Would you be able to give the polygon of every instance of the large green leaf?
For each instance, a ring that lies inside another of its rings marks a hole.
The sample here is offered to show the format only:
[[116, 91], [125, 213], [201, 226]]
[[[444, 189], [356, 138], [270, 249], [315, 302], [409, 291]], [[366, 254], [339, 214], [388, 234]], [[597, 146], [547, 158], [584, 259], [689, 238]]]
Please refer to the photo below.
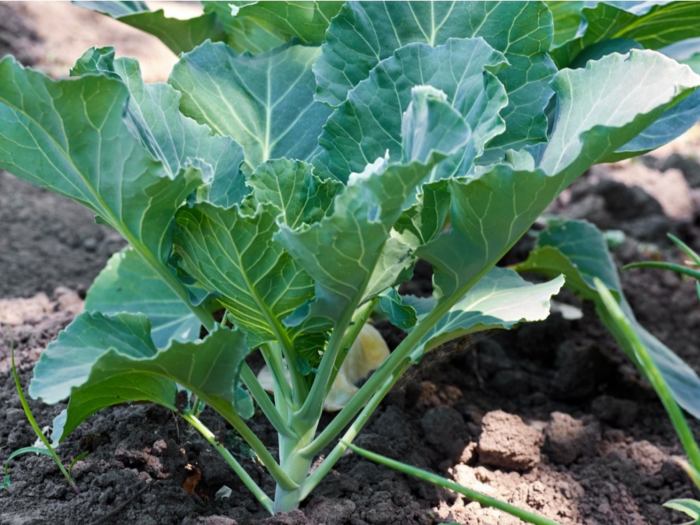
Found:
[[278, 219], [291, 228], [296, 228], [305, 223], [311, 223], [320, 220], [332, 206], [333, 198], [342, 189], [342, 184], [332, 179], [321, 179], [314, 172], [312, 166], [302, 161], [297, 161], [286, 159], [278, 159], [261, 164], [248, 178], [247, 182], [252, 189], [252, 205], [267, 203], [275, 207], [279, 213]]
[[[334, 322], [354, 309], [369, 289], [377, 293], [390, 286], [406, 264], [397, 259], [391, 271], [385, 248], [394, 224], [414, 194], [416, 186], [427, 177], [438, 162], [463, 147], [470, 137], [468, 126], [446, 102], [444, 94], [428, 86], [413, 89], [413, 98], [404, 117], [403, 138], [421, 146], [405, 150], [403, 158], [398, 162], [381, 158], [371, 164], [361, 173], [356, 173], [351, 176], [345, 189], [335, 200], [333, 212], [317, 222], [294, 229], [282, 224], [277, 238], [316, 282], [317, 315]], [[389, 252], [401, 256], [400, 250], [389, 244]], [[452, 122], [451, 126], [444, 126], [445, 121]], [[376, 264], [384, 258], [383, 265]]]
[[552, 13], [553, 21], [553, 29], [552, 48], [556, 48], [576, 38], [585, 27], [585, 23], [582, 11], [586, 6], [586, 2], [582, 1], [562, 0], [549, 0], [545, 3]]
[[84, 313], [76, 317], [73, 321], [46, 349], [42, 354], [34, 369], [34, 375], [29, 387], [29, 392], [32, 397], [50, 404], [56, 403], [70, 396], [72, 388], [82, 385], [88, 378], [95, 361], [111, 348], [117, 348], [122, 354], [134, 357], [146, 358], [157, 352], [150, 337], [151, 325], [145, 316], [130, 314], [120, 314], [110, 317], [97, 313]]
[[197, 339], [200, 333], [201, 323], [184, 302], [166, 285], [158, 274], [132, 249], [127, 248], [111, 257], [106, 266], [98, 276], [88, 291], [85, 303], [85, 309], [90, 312], [100, 312], [104, 314], [132, 313], [147, 315], [152, 327], [151, 337], [156, 347], [161, 348], [168, 346], [171, 340], [189, 341]]
[[484, 76], [485, 71], [498, 72], [506, 63], [502, 53], [493, 50], [483, 39], [450, 39], [443, 45], [435, 47], [418, 43], [404, 46], [373, 68], [368, 77], [351, 90], [345, 102], [335, 110], [324, 127], [319, 142], [323, 150], [314, 161], [340, 180], [346, 180], [350, 173], [362, 171], [368, 163], [383, 155], [388, 150], [390, 156], [397, 157], [402, 151], [401, 128], [403, 115], [411, 100], [412, 87], [427, 84], [444, 92], [454, 109], [462, 115], [473, 131], [473, 148], [457, 153], [454, 162], [450, 162], [447, 172], [440, 176], [462, 175], [468, 171], [475, 156], [483, 152], [486, 142], [504, 130], [505, 126], [499, 114], [508, 102], [501, 83], [492, 75]]
[[247, 162], [252, 168], [269, 159], [284, 157], [307, 160], [317, 148], [317, 139], [330, 110], [313, 99], [315, 84], [311, 66], [319, 53], [318, 47], [293, 46], [256, 56], [240, 55], [224, 44], [206, 43], [182, 57], [175, 67], [170, 79], [171, 84], [182, 93], [181, 110], [199, 122], [207, 125], [220, 135], [231, 137], [243, 147]]
[[[606, 42], [618, 40], [633, 40], [648, 49], [659, 49], [679, 41], [699, 36], [700, 6], [695, 2], [641, 2], [598, 2], [591, 6], [587, 6], [583, 3], [576, 3], [586, 24], [577, 33], [573, 33], [574, 39], [566, 41], [561, 32], [557, 32], [560, 46], [552, 51], [552, 55], [559, 67], [566, 67], [575, 62], [584, 51], [590, 52], [590, 48], [597, 44], [606, 46]], [[573, 4], [566, 8], [570, 12], [575, 9]], [[567, 28], [567, 36], [572, 36], [571, 31]]]
[[542, 2], [348, 2], [331, 22], [321, 56], [314, 68], [319, 86], [318, 99], [333, 105], [341, 104], [351, 89], [367, 77], [372, 69], [382, 60], [392, 55], [399, 48], [416, 41], [434, 46], [445, 43], [449, 38], [482, 37], [495, 49], [504, 53], [512, 66], [498, 75], [508, 91], [509, 104], [502, 114], [508, 123], [508, 131], [496, 139], [495, 144], [501, 147], [514, 147], [526, 142], [545, 139], [547, 125], [544, 109], [551, 95], [548, 84], [554, 69], [546, 53], [550, 46], [552, 34], [551, 13]]
[[[601, 157], [612, 152], [644, 128], [667, 107], [681, 99], [700, 83], [700, 77], [666, 57], [652, 51], [633, 51], [628, 55], [612, 55], [590, 63], [585, 69], [560, 71], [554, 79], [554, 88], [557, 94], [557, 106], [550, 140], [538, 157], [537, 170], [517, 170], [504, 165], [491, 168], [478, 178], [463, 180], [449, 179], [451, 229], [418, 250], [418, 255], [433, 263], [438, 296], [460, 296], [497, 262], [545, 209], [560, 190]], [[640, 83], [651, 71], [655, 72], [653, 79]], [[531, 163], [519, 162], [523, 167]]]
[[82, 0], [74, 2], [78, 5], [100, 12], [131, 26], [156, 36], [176, 54], [188, 51], [208, 39], [215, 41], [225, 39], [226, 35], [215, 14], [211, 13], [206, 13], [191, 19], [180, 19], [167, 17], [162, 9], [151, 12], [145, 2], [137, 1], [99, 1]]
[[151, 328], [148, 319], [143, 315], [124, 314], [108, 317], [98, 313], [84, 313], [77, 317], [42, 354], [36, 366], [29, 391], [32, 396], [48, 403], [55, 403], [70, 396], [62, 437], [68, 435], [77, 425], [99, 409], [130, 401], [151, 401], [176, 411], [177, 385], [184, 386], [226, 416], [236, 415], [237, 407], [242, 407], [243, 416], [250, 415], [250, 405], [235, 387], [238, 370], [248, 351], [243, 334], [220, 328], [201, 341], [184, 343], [174, 341], [167, 349], [157, 350], [150, 337]]
[[130, 96], [127, 107], [126, 120], [135, 134], [154, 157], [160, 160], [172, 177], [187, 166], [194, 165], [202, 169], [206, 186], [200, 189], [200, 196], [210, 202], [224, 206], [239, 202], [247, 191], [245, 187], [244, 178], [239, 168], [243, 160], [243, 152], [240, 146], [229, 138], [213, 135], [210, 129], [181, 114], [179, 110], [180, 94], [169, 85], [160, 83], [144, 84], [138, 62], [128, 58], [114, 59], [114, 48], [91, 48], [79, 59], [72, 71], [73, 75], [95, 72], [110, 75], [116, 75], [128, 88]]
[[557, 294], [564, 284], [564, 277], [560, 275], [548, 282], [535, 284], [525, 281], [513, 270], [495, 267], [487, 274], [459, 301], [443, 316], [423, 338], [413, 356], [417, 357], [449, 340], [475, 332], [498, 328], [509, 329], [519, 323], [544, 320], [549, 314], [551, 297]]
[[564, 173], [568, 182], [589, 166], [610, 154], [646, 128], [667, 109], [691, 93], [700, 84], [700, 77], [684, 66], [658, 53], [642, 50], [632, 50], [627, 55], [613, 54], [587, 64], [585, 68], [573, 70], [563, 70], [556, 75], [554, 83], [558, 103], [554, 120], [554, 128], [541, 156], [539, 167], [549, 174]]
[[220, 328], [201, 341], [188, 343], [174, 342], [166, 349], [154, 351], [149, 356], [134, 356], [123, 353], [118, 346], [111, 348], [96, 360], [85, 382], [72, 389], [63, 436], [67, 435], [90, 415], [103, 408], [128, 401], [151, 401], [173, 410], [177, 409], [176, 399], [177, 385], [183, 386], [228, 419], [248, 417], [253, 413], [249, 397], [235, 387], [239, 368], [248, 352], [244, 334]]
[[567, 285], [582, 297], [596, 303], [603, 322], [608, 323], [594, 283], [596, 277], [618, 297], [623, 311], [662, 374], [677, 401], [683, 408], [696, 417], [700, 417], [700, 379], [694, 370], [660, 341], [639, 324], [624, 296], [614, 263], [608, 251], [605, 240], [601, 232], [591, 224], [583, 221], [551, 221], [547, 229], [539, 235], [537, 245], [526, 261], [518, 265], [518, 271], [534, 271], [549, 276], [562, 273], [566, 276]]
[[286, 340], [288, 336], [282, 320], [313, 296], [313, 281], [273, 238], [278, 228], [276, 221], [278, 210], [269, 204], [259, 206], [249, 216], [237, 206], [226, 209], [203, 203], [195, 206], [182, 208], [178, 213], [175, 247], [185, 270], [194, 277], [199, 286], [215, 294], [241, 328], [252, 335], [255, 342], [274, 340]]
[[[700, 6], [694, 2], [600, 2], [593, 6], [580, 2], [550, 2], [549, 6], [555, 14], [555, 41], [559, 47], [553, 50], [553, 55], [560, 66], [583, 66], [586, 61], [614, 51], [625, 51], [631, 46], [639, 46], [651, 49], [659, 49], [686, 39], [700, 37]], [[624, 145], [605, 160], [611, 161], [638, 155], [664, 145], [683, 133], [700, 119], [700, 95], [693, 95], [668, 111], [630, 142]], [[570, 33], [577, 17], [580, 23], [577, 33]]]
[[294, 39], [309, 45], [321, 45], [330, 20], [340, 9], [342, 2], [324, 1], [287, 1], [243, 2], [241, 6], [230, 2], [204, 1], [204, 12], [215, 14], [226, 35], [226, 42], [237, 51], [258, 53], [270, 50]]
[[88, 206], [106, 223], [112, 226], [143, 254], [155, 261], [165, 261], [170, 253], [170, 229], [175, 210], [200, 182], [197, 170], [188, 169], [171, 178], [160, 162], [153, 159], [129, 131], [123, 117], [129, 92], [121, 81], [103, 76], [87, 75], [76, 79], [53, 81], [37, 72], [23, 68], [10, 57], [0, 61], [0, 167], [30, 182], [56, 191]]

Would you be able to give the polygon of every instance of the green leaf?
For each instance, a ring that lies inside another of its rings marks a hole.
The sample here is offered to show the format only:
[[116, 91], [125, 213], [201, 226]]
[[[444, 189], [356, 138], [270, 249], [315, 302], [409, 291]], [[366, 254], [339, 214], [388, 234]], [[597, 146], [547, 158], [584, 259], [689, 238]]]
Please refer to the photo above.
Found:
[[[567, 285], [575, 292], [585, 299], [593, 301], [600, 308], [600, 299], [594, 283], [596, 277], [612, 292], [618, 296], [622, 310], [652, 358], [673, 393], [676, 400], [683, 408], [696, 417], [700, 417], [700, 378], [686, 363], [639, 324], [634, 315], [622, 292], [618, 275], [613, 261], [607, 249], [604, 236], [592, 224], [581, 221], [552, 221], [546, 230], [540, 234], [536, 248], [525, 261], [517, 266], [518, 271], [533, 271], [549, 276], [562, 273], [566, 276]], [[601, 319], [607, 324], [606, 319], [603, 315]]]
[[394, 51], [411, 43], [420, 42], [434, 46], [443, 44], [450, 38], [482, 37], [495, 49], [504, 53], [511, 65], [498, 76], [506, 87], [509, 103], [503, 114], [508, 124], [508, 131], [497, 139], [495, 145], [505, 148], [545, 139], [547, 125], [544, 109], [551, 95], [548, 84], [555, 69], [545, 53], [550, 47], [552, 35], [551, 14], [543, 2], [348, 2], [330, 24], [322, 56], [314, 67], [319, 87], [318, 98], [331, 105], [338, 105], [343, 102], [351, 89], [369, 76], [370, 71], [382, 60], [392, 55]]
[[146, 356], [135, 356], [123, 353], [119, 347], [112, 347], [95, 361], [85, 382], [73, 388], [68, 406], [68, 415], [63, 433], [64, 437], [68, 435], [83, 421], [97, 411], [113, 405], [131, 401], [151, 401], [172, 410], [177, 410], [176, 398], [177, 384], [185, 387], [227, 419], [250, 416], [252, 409], [250, 402], [241, 404], [241, 392], [235, 388], [239, 368], [248, 352], [243, 333], [219, 329], [201, 341], [185, 343], [173, 342], [169, 348], [154, 352]]
[[432, 264], [434, 269], [434, 282], [437, 297], [450, 297], [455, 294], [464, 295], [462, 290], [477, 282], [507, 251], [528, 229], [559, 192], [563, 182], [561, 176], [549, 176], [539, 171], [515, 171], [506, 166], [498, 166], [476, 179], [451, 179], [446, 182], [451, 196], [449, 205], [451, 228], [418, 249], [416, 255]]
[[140, 1], [97, 1], [81, 0], [73, 2], [78, 5], [107, 15], [121, 22], [151, 34], [157, 37], [176, 54], [188, 51], [208, 39], [215, 41], [224, 39], [226, 35], [219, 25], [216, 15], [208, 13], [186, 20], [167, 17], [162, 9], [155, 11], [150, 11], [145, 3]]
[[[629, 55], [613, 55], [589, 63], [585, 69], [560, 71], [555, 77], [554, 86], [558, 101], [550, 140], [539, 153], [536, 171], [516, 170], [506, 165], [489, 168], [479, 177], [464, 180], [450, 179], [447, 183], [451, 197], [450, 208], [451, 228], [419, 249], [417, 255], [433, 264], [438, 297], [460, 295], [483, 276], [529, 228], [562, 189], [601, 157], [615, 150], [644, 128], [667, 107], [680, 99], [700, 83], [700, 77], [657, 52], [633, 50]], [[655, 78], [640, 83], [640, 78], [648, 78], [652, 70]]]
[[547, 275], [551, 276], [564, 273], [567, 279], [567, 285], [586, 299], [592, 300], [597, 297], [594, 279], [600, 279], [606, 287], [619, 297], [623, 292], [616, 268], [604, 237], [596, 227], [586, 221], [550, 220], [547, 228], [538, 235], [537, 248], [529, 254], [527, 260], [517, 265], [518, 271], [547, 270]]
[[[506, 64], [502, 54], [494, 50], [482, 39], [450, 39], [443, 45], [435, 47], [418, 43], [404, 46], [374, 68], [367, 79], [361, 82], [349, 92], [347, 100], [330, 116], [318, 141], [323, 150], [314, 161], [340, 180], [346, 180], [350, 173], [362, 171], [368, 163], [381, 156], [388, 150], [390, 156], [399, 157], [402, 151], [402, 118], [411, 100], [413, 87], [427, 84], [445, 93], [455, 111], [462, 115], [473, 131], [473, 146], [462, 152], [456, 153], [457, 157], [443, 177], [453, 174], [462, 175], [468, 171], [475, 156], [483, 152], [486, 141], [504, 130], [504, 124], [498, 113], [508, 103], [501, 84], [493, 75], [484, 76], [485, 71], [497, 71]], [[449, 130], [450, 124], [444, 123], [445, 130]], [[416, 147], [411, 143], [405, 144], [409, 148]]]
[[277, 339], [286, 340], [288, 336], [282, 320], [313, 296], [313, 281], [273, 238], [278, 229], [276, 221], [277, 213], [274, 207], [268, 204], [259, 206], [252, 215], [247, 215], [237, 206], [226, 209], [203, 203], [192, 207], [184, 207], [178, 213], [175, 245], [176, 253], [181, 257], [183, 269], [194, 277], [198, 285], [217, 296], [241, 329], [252, 335], [255, 343]]
[[150, 337], [150, 321], [143, 315], [121, 314], [110, 317], [97, 313], [83, 313], [74, 320], [42, 354], [37, 364], [29, 390], [31, 395], [48, 403], [55, 403], [70, 396], [65, 425], [55, 427], [65, 438], [79, 424], [97, 410], [116, 404], [133, 401], [150, 401], [177, 411], [176, 396], [178, 385], [185, 387], [226, 417], [235, 417], [237, 407], [242, 407], [244, 417], [250, 413], [250, 403], [241, 403], [241, 392], [234, 389], [239, 368], [248, 351], [243, 334], [220, 328], [199, 342], [173, 342], [167, 349], [157, 350]]
[[164, 283], [159, 275], [132, 249], [127, 248], [111, 257], [88, 291], [85, 303], [86, 311], [107, 314], [129, 313], [146, 315], [152, 324], [151, 337], [158, 348], [167, 347], [172, 339], [183, 341], [192, 341], [199, 337], [201, 323], [184, 302]]
[[691, 518], [691, 521], [683, 524], [684, 525], [696, 525], [700, 524], [700, 502], [692, 499], [674, 499], [663, 504], [664, 507], [682, 512]]
[[157, 351], [150, 337], [151, 325], [145, 316], [129, 314], [120, 314], [110, 317], [97, 313], [84, 313], [76, 317], [73, 321], [43, 352], [34, 370], [34, 375], [29, 387], [29, 392], [32, 397], [50, 404], [56, 403], [68, 397], [71, 393], [71, 389], [83, 384], [88, 378], [95, 362], [111, 348], [117, 348], [121, 354], [139, 358], [151, 357]]
[[161, 161], [172, 178], [182, 169], [194, 165], [201, 169], [206, 186], [199, 190], [200, 197], [210, 202], [227, 207], [240, 201], [247, 192], [244, 181], [244, 177], [239, 168], [243, 160], [243, 150], [230, 138], [213, 135], [210, 129], [182, 115], [179, 110], [180, 93], [167, 84], [158, 83], [144, 84], [137, 60], [126, 58], [114, 59], [114, 48], [92, 48], [81, 57], [72, 70], [72, 74], [99, 73], [117, 76], [128, 88], [130, 96], [127, 107], [126, 118], [128, 124], [134, 133], [153, 156]]
[[221, 43], [206, 43], [182, 57], [171, 75], [170, 82], [182, 95], [180, 106], [182, 112], [214, 130], [219, 135], [231, 137], [243, 147], [247, 164], [253, 168], [269, 159], [284, 157], [306, 160], [314, 153], [322, 126], [331, 110], [313, 99], [315, 84], [311, 66], [320, 50], [313, 47], [293, 46], [254, 56], [236, 54], [232, 49]]
[[[571, 65], [578, 55], [588, 47], [607, 40], [620, 39], [634, 40], [647, 49], [659, 49], [679, 41], [698, 36], [697, 28], [700, 21], [700, 7], [694, 2], [616, 2], [597, 2], [593, 7], [583, 7], [581, 12], [586, 22], [585, 26], [573, 40], [568, 41], [551, 53], [559, 68]], [[575, 10], [574, 6], [569, 6], [569, 10]]]
[[508, 269], [495, 267], [487, 274], [433, 326], [423, 339], [414, 354], [415, 359], [425, 352], [457, 337], [490, 329], [510, 329], [522, 322], [531, 322], [545, 320], [549, 314], [551, 297], [559, 292], [564, 283], [564, 277], [560, 275], [548, 282], [535, 284], [525, 281], [515, 272]]
[[331, 18], [336, 15], [343, 3], [339, 2], [295, 1], [283, 2], [279, 1], [247, 2], [240, 6], [230, 2], [204, 1], [204, 13], [214, 13], [226, 34], [226, 42], [238, 52], [248, 51], [254, 53], [265, 52], [295, 39], [304, 44], [311, 45], [321, 45]]
[[656, 120], [664, 111], [691, 93], [698, 85], [700, 78], [689, 69], [658, 53], [642, 50], [631, 50], [627, 55], [613, 54], [596, 61], [591, 61], [582, 69], [560, 71], [554, 78], [554, 88], [558, 96], [558, 103], [553, 130], [539, 162], [539, 167], [549, 174], [564, 173], [568, 182], [593, 163], [602, 159], [630, 140]]
[[629, 142], [616, 151], [610, 160], [616, 160], [640, 155], [670, 142], [687, 131], [700, 120], [700, 92], [696, 91], [667, 111], [658, 119]]
[[582, 1], [546, 1], [547, 6], [552, 13], [554, 29], [552, 43], [552, 48], [556, 48], [576, 38], [585, 27], [582, 10], [587, 4]]
[[171, 179], [160, 163], [151, 158], [139, 142], [129, 131], [123, 117], [129, 92], [120, 81], [104, 76], [87, 75], [76, 79], [53, 81], [38, 72], [22, 68], [10, 57], [0, 62], [0, 167], [30, 182], [65, 195], [89, 207], [105, 222], [117, 230], [143, 254], [147, 253], [154, 261], [165, 261], [170, 253], [170, 229], [175, 210], [199, 183], [197, 170], [188, 169]]
[[252, 189], [252, 198], [255, 205], [269, 204], [275, 207], [280, 213], [279, 220], [290, 228], [295, 228], [304, 223], [316, 222], [322, 218], [332, 206], [333, 199], [343, 186], [339, 182], [331, 179], [321, 179], [314, 172], [312, 166], [304, 162], [285, 159], [278, 159], [261, 164], [248, 178], [247, 182]]
[[405, 331], [409, 330], [417, 323], [417, 315], [416, 311], [411, 305], [404, 302], [402, 296], [397, 292], [395, 288], [390, 288], [379, 296], [379, 301], [377, 306], [380, 312], [386, 315], [391, 324]]
[[[277, 237], [291, 255], [316, 282], [316, 305], [318, 315], [333, 323], [354, 310], [361, 300], [390, 286], [406, 266], [402, 251], [393, 243], [388, 245], [389, 255], [385, 250], [392, 228], [414, 193], [417, 185], [427, 177], [438, 162], [463, 146], [469, 138], [469, 127], [462, 121], [462, 127], [453, 127], [446, 136], [440, 125], [436, 128], [428, 123], [435, 121], [429, 116], [434, 112], [444, 116], [446, 111], [455, 113], [446, 103], [442, 94], [430, 87], [414, 88], [412, 101], [407, 110], [403, 131], [412, 141], [422, 143], [421, 148], [413, 148], [411, 152], [419, 155], [418, 159], [404, 157], [399, 164], [380, 158], [361, 173], [353, 173], [345, 189], [335, 200], [333, 212], [318, 222], [295, 229], [282, 225]], [[379, 267], [379, 273], [374, 273], [378, 263], [384, 255], [397, 264], [385, 260]], [[427, 159], [423, 158], [428, 150], [433, 152]], [[419, 132], [426, 135], [419, 137]]]

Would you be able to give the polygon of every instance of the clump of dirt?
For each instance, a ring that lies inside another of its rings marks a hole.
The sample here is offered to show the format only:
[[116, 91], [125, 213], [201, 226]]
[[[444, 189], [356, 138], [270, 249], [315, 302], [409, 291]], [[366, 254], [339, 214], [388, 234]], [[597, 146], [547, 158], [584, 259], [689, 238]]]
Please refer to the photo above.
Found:
[[483, 418], [481, 424], [482, 428], [478, 446], [478, 451], [480, 462], [486, 465], [507, 470], [526, 471], [530, 470], [540, 462], [540, 450], [543, 440], [542, 434], [539, 430], [525, 424], [519, 416], [498, 410], [487, 413]]

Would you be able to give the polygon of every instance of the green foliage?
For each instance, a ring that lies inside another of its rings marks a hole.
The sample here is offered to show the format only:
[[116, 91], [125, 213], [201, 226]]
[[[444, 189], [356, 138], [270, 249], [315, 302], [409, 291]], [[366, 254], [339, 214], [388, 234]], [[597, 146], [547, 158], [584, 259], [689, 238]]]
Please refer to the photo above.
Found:
[[[568, 287], [581, 297], [594, 303], [603, 323], [614, 333], [613, 320], [607, 315], [595, 283], [597, 279], [619, 300], [621, 308], [628, 321], [671, 390], [675, 399], [683, 408], [696, 417], [700, 419], [700, 379], [695, 371], [665, 345], [645, 329], [635, 318], [631, 308], [625, 299], [615, 265], [609, 252], [603, 234], [592, 224], [582, 221], [553, 220], [539, 235], [536, 247], [525, 261], [516, 266], [517, 270], [536, 272], [547, 276], [564, 274]], [[629, 356], [635, 364], [639, 365], [635, 352], [629, 352]]]
[[[52, 404], [70, 396], [60, 435], [65, 436], [94, 411], [124, 401], [151, 401], [177, 412], [212, 444], [267, 510], [293, 509], [330, 470], [346, 448], [338, 443], [310, 475], [313, 458], [340, 435], [349, 443], [404, 371], [436, 346], [464, 334], [543, 319], [564, 275], [590, 289], [588, 278], [573, 271], [575, 261], [551, 274], [551, 281], [534, 285], [496, 264], [564, 188], [595, 162], [633, 154], [666, 142], [697, 116], [695, 96], [700, 76], [652, 48], [689, 37], [690, 28], [642, 23], [646, 8], [629, 8], [621, 25], [600, 33], [609, 11], [535, 2], [205, 3], [203, 14], [190, 20], [173, 20], [139, 2], [82, 3], [156, 35], [181, 56], [167, 84], [144, 84], [135, 60], [115, 57], [112, 48], [90, 49], [77, 62], [70, 79], [52, 80], [7, 58], [0, 61], [0, 168], [84, 204], [132, 245], [113, 258], [88, 293], [86, 309], [41, 356], [29, 392]], [[376, 306], [407, 335], [322, 432], [316, 432], [326, 398], [352, 344]], [[197, 418], [204, 404], [219, 413], [236, 430], [277, 482], [274, 503]], [[404, 297], [397, 292], [419, 258], [433, 264], [435, 292], [431, 298]], [[667, 349], [656, 349], [669, 366], [660, 366], [685, 407], [697, 382]], [[279, 460], [275, 459], [246, 423], [254, 401], [279, 434]], [[273, 402], [244, 360], [253, 352], [261, 353], [274, 380]], [[671, 2], [646, 11], [667, 24], [679, 7]], [[682, 10], [691, 20], [700, 10], [695, 5]]]

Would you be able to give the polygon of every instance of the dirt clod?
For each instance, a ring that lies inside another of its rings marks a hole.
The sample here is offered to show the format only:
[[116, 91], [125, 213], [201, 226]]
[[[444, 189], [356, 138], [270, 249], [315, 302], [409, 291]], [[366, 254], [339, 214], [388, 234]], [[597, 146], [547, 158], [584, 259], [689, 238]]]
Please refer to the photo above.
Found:
[[541, 432], [524, 423], [522, 419], [515, 415], [498, 410], [487, 413], [482, 420], [482, 433], [480, 437], [478, 449], [480, 463], [501, 468], [507, 470], [526, 471], [538, 464], [540, 460], [540, 451], [543, 441], [543, 437]]
[[600, 437], [600, 426], [597, 421], [590, 419], [586, 421], [574, 418], [567, 414], [559, 412], [553, 412], [550, 420], [545, 429], [545, 452], [550, 459], [556, 463], [567, 465], [572, 463], [581, 456], [594, 454]]

